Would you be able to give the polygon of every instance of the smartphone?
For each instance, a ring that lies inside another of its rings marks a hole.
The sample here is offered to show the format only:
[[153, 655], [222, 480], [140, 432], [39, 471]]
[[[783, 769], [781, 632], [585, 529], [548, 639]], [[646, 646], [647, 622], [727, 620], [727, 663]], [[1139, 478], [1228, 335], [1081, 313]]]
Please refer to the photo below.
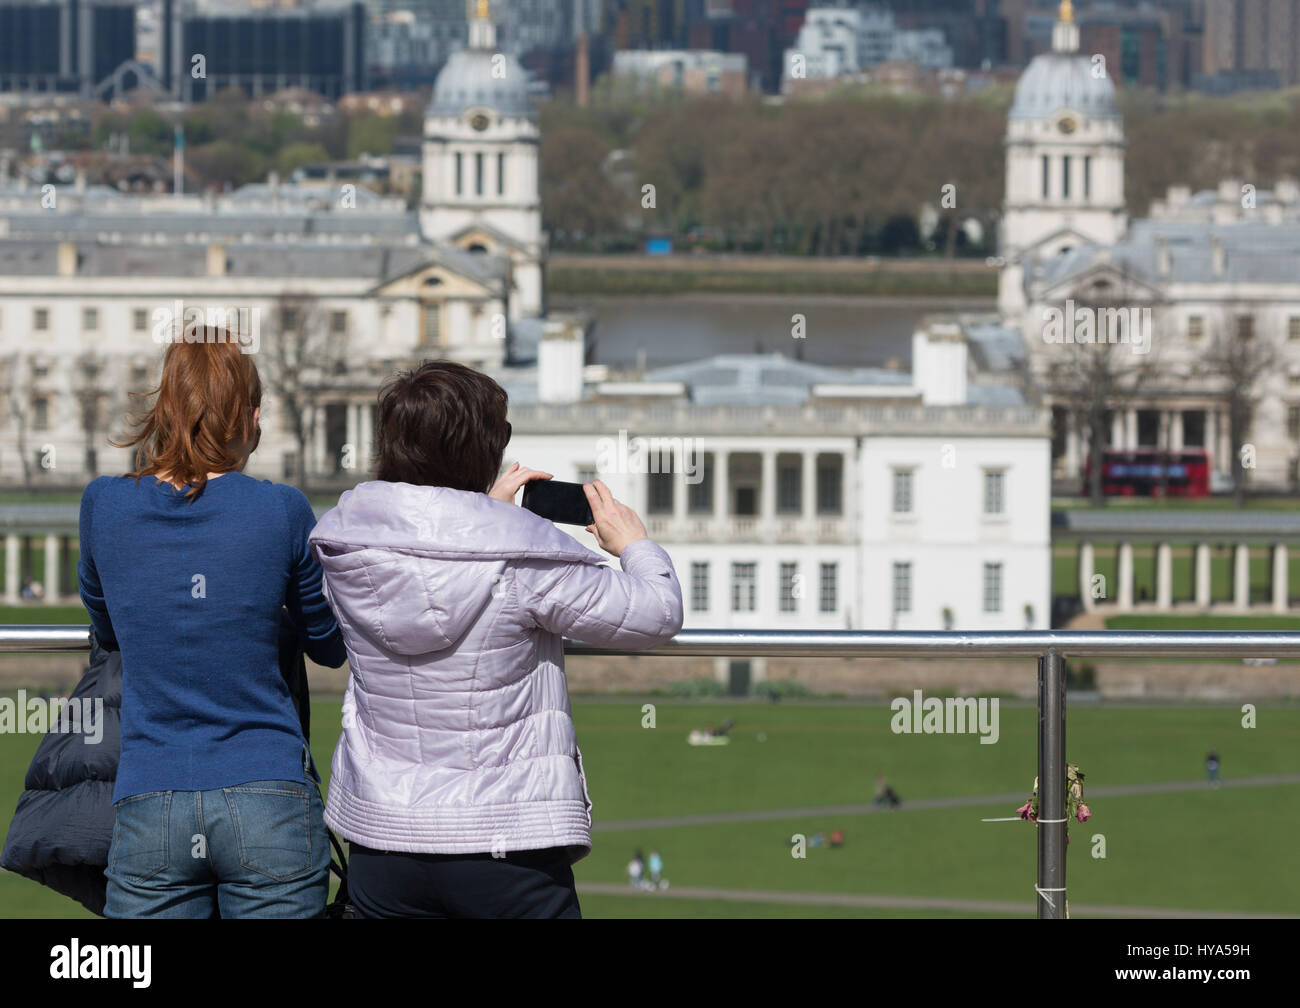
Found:
[[523, 491], [522, 506], [543, 518], [559, 523], [585, 527], [594, 523], [593, 515], [582, 484], [550, 480], [534, 480], [526, 484]]

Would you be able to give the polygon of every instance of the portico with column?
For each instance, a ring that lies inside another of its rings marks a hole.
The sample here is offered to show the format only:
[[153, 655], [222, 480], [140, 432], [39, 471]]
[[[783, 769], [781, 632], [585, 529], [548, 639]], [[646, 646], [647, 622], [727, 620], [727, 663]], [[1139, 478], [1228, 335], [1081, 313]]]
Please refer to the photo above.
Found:
[[[1300, 540], [1300, 514], [1289, 512], [1187, 512], [1183, 511], [1113, 512], [1078, 510], [1059, 514], [1053, 535], [1056, 546], [1073, 541], [1077, 549], [1079, 607], [1088, 612], [1106, 604], [1119, 611], [1146, 608], [1162, 611], [1253, 611], [1290, 612], [1290, 542]], [[1105, 599], [1093, 599], [1090, 586], [1097, 567], [1096, 547], [1103, 543], [1116, 543], [1116, 585], [1108, 585]], [[1154, 560], [1153, 596], [1149, 602], [1137, 602], [1134, 580], [1139, 548]], [[1268, 594], [1251, 599], [1251, 551], [1260, 575], [1261, 553], [1267, 557]], [[1213, 554], [1216, 544], [1227, 544], [1226, 569], [1227, 578], [1214, 593]], [[1175, 551], [1178, 555], [1191, 582], [1180, 585], [1175, 579]]]

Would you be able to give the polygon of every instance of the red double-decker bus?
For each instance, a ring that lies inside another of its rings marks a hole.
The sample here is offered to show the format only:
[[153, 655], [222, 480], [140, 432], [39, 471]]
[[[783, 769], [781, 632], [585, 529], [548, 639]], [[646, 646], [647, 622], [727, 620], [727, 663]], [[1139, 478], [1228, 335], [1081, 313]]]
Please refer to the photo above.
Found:
[[[1103, 453], [1102, 474], [1102, 491], [1104, 496], [1155, 496], [1205, 497], [1210, 495], [1210, 462], [1208, 453], [1203, 447], [1171, 451], [1152, 448], [1126, 449], [1107, 448]], [[1091, 493], [1091, 458], [1085, 460], [1082, 492], [1085, 497]]]

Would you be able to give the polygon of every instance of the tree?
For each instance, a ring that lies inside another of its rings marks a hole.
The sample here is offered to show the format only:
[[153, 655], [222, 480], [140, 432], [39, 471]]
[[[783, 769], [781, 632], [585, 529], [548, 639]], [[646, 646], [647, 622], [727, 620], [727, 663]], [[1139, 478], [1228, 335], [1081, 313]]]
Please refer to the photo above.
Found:
[[22, 471], [22, 484], [24, 489], [31, 489], [31, 462], [29, 457], [27, 435], [30, 425], [30, 389], [29, 385], [30, 365], [27, 356], [18, 350], [0, 359], [0, 390], [7, 399], [5, 413], [13, 422], [15, 429], [15, 440]]
[[[1102, 470], [1105, 449], [1108, 445], [1112, 412], [1126, 407], [1136, 399], [1140, 391], [1148, 390], [1159, 369], [1155, 345], [1149, 334], [1148, 352], [1135, 355], [1133, 342], [1118, 342], [1119, 334], [1108, 329], [1107, 312], [1115, 309], [1126, 311], [1136, 306], [1126, 277], [1104, 298], [1087, 297], [1081, 291], [1072, 295], [1076, 304], [1094, 313], [1093, 342], [1064, 342], [1051, 344], [1052, 356], [1047, 371], [1047, 388], [1053, 400], [1064, 405], [1072, 422], [1086, 433], [1089, 480], [1089, 499], [1093, 506], [1104, 506]], [[1077, 321], [1066, 317], [1063, 321], [1063, 334], [1075, 335]]]
[[282, 415], [281, 426], [292, 438], [297, 448], [297, 461], [293, 473], [295, 485], [306, 492], [311, 474], [309, 470], [310, 448], [315, 438], [320, 418], [322, 395], [329, 386], [332, 376], [346, 370], [346, 335], [332, 332], [319, 302], [314, 297], [286, 291], [277, 298], [271, 310], [272, 317], [262, 331], [258, 362], [261, 378], [267, 390], [271, 392]]
[[285, 180], [291, 177], [296, 169], [305, 165], [326, 163], [330, 160], [329, 155], [323, 146], [317, 143], [293, 143], [280, 150], [276, 160], [276, 169]]
[[76, 365], [74, 391], [79, 405], [82, 430], [85, 437], [85, 451], [84, 468], [91, 478], [98, 474], [98, 435], [103, 426], [104, 410], [102, 404], [111, 394], [104, 381], [108, 361], [105, 355], [92, 351], [87, 351], [78, 358]]
[[1253, 333], [1253, 320], [1247, 317], [1237, 321], [1231, 336], [1222, 330], [1216, 332], [1211, 346], [1203, 360], [1207, 367], [1223, 379], [1225, 387], [1223, 395], [1228, 414], [1230, 443], [1234, 456], [1234, 501], [1237, 508], [1245, 507], [1248, 471], [1254, 467], [1252, 454], [1246, 451], [1247, 442], [1261, 398], [1258, 380], [1278, 366], [1278, 351], [1273, 342]]

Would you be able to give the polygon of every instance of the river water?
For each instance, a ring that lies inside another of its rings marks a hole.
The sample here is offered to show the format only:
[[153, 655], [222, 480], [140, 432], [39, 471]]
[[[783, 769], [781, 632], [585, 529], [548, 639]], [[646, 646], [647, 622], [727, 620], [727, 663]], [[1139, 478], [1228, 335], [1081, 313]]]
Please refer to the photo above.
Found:
[[[817, 364], [851, 367], [887, 366], [893, 357], [898, 368], [910, 368], [911, 335], [920, 320], [927, 314], [959, 311], [974, 312], [995, 311], [994, 299], [918, 299], [793, 295], [753, 295], [689, 294], [665, 296], [555, 296], [548, 299], [553, 310], [587, 309], [595, 316], [592, 363], [627, 366], [661, 367], [721, 354], [779, 352]], [[795, 314], [805, 318], [803, 339], [792, 336]]]

